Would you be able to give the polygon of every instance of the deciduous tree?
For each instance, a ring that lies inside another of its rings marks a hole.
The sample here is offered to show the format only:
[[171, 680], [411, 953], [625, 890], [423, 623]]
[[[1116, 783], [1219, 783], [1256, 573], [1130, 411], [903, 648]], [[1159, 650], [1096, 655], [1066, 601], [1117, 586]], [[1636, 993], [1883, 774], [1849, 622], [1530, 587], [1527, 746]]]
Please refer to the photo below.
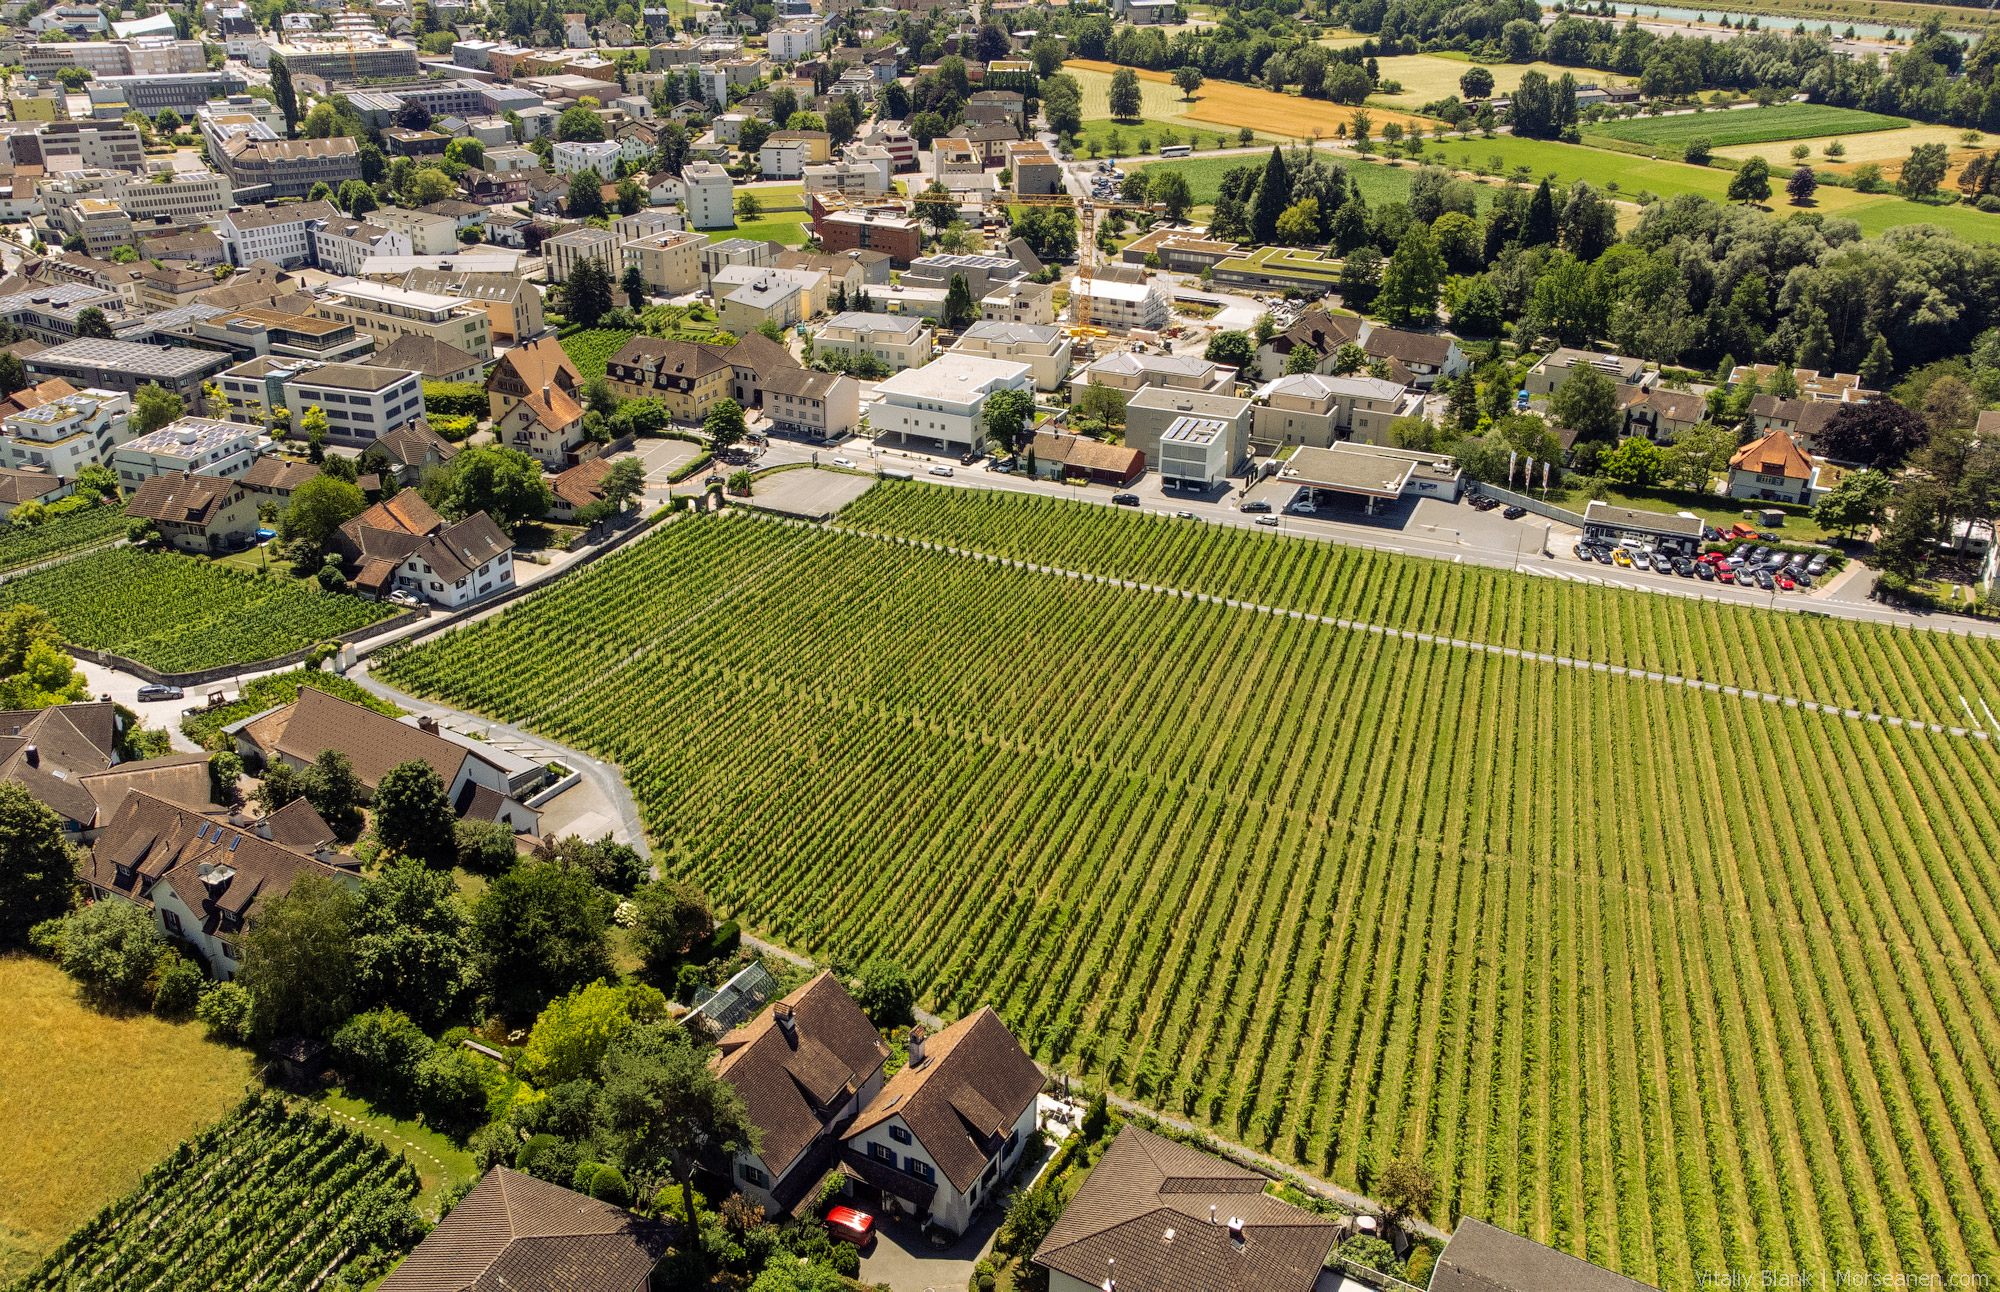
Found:
[[243, 965], [237, 979], [252, 999], [251, 1032], [262, 1040], [293, 1035], [325, 1037], [352, 1013], [355, 964], [353, 930], [356, 899], [343, 883], [308, 871], [296, 877], [288, 891], [265, 900], [262, 911], [242, 937]]
[[29, 931], [35, 924], [62, 916], [73, 902], [76, 879], [76, 857], [64, 838], [61, 820], [52, 810], [35, 800], [20, 783], [0, 781], [0, 948], [17, 949], [27, 945]]

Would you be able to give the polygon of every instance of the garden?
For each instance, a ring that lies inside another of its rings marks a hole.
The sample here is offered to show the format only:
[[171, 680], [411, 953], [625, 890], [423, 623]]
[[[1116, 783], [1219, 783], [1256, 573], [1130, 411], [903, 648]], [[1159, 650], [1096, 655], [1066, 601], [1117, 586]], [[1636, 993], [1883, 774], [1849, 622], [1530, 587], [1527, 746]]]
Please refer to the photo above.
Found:
[[340, 636], [398, 613], [395, 606], [327, 593], [308, 583], [227, 570], [200, 558], [120, 548], [86, 555], [49, 570], [35, 572], [0, 586], [0, 608], [26, 602], [43, 608], [73, 647], [113, 652], [169, 673], [275, 658]]
[[[1390, 1160], [1418, 1160], [1439, 1182], [1433, 1223], [1475, 1215], [1668, 1289], [1693, 1287], [1693, 1272], [1877, 1268], [1935, 1275], [2000, 1263], [1999, 991], [1975, 967], [2000, 949], [2000, 799], [1990, 745], [1917, 727], [1962, 722], [1957, 696], [2000, 697], [2000, 650], [1992, 641], [1600, 588], [1028, 497], [882, 483], [824, 529], [735, 517], [685, 519], [494, 617], [398, 655], [380, 675], [412, 693], [521, 724], [622, 766], [666, 874], [700, 884], [721, 914], [798, 951], [839, 960], [894, 940], [925, 1007], [947, 1015], [990, 1003], [1036, 1057], [1365, 1193]], [[1079, 687], [1074, 670], [1023, 669], [1021, 660], [1118, 661]], [[1722, 693], [1723, 685], [1818, 702], [1819, 712]], [[563, 671], [545, 666], [554, 640], [572, 653]], [[1542, 653], [1607, 667], [1557, 668]]]

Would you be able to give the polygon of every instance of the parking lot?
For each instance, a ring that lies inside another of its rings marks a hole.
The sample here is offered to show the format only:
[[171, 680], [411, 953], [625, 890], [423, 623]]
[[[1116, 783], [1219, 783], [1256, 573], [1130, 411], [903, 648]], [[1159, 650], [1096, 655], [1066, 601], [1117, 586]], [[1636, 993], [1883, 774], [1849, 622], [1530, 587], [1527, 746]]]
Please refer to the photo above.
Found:
[[752, 496], [746, 499], [730, 498], [731, 502], [790, 517], [812, 520], [828, 519], [874, 484], [874, 477], [864, 474], [804, 467], [760, 476], [754, 481]]
[[1831, 583], [1832, 564], [1836, 554], [1791, 553], [1755, 539], [1741, 540], [1730, 547], [1690, 557], [1677, 551], [1651, 550], [1639, 545], [1628, 546], [1587, 538], [1575, 544], [1570, 553], [1577, 559], [1598, 566], [1652, 574], [1664, 580], [1679, 580], [1775, 592], [1808, 594]]

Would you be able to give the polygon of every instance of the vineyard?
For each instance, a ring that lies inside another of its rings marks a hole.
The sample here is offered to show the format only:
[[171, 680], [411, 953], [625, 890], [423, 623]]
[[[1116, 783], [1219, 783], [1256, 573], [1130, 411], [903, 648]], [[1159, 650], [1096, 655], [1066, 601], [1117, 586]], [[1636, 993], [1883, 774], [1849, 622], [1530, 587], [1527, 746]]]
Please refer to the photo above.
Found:
[[22, 527], [0, 524], [0, 571], [12, 570], [46, 561], [79, 550], [111, 543], [124, 536], [128, 523], [120, 508], [113, 506], [94, 506], [57, 517], [38, 525]]
[[1739, 611], [974, 492], [877, 488], [843, 523], [1462, 640], [1428, 640], [1027, 568], [914, 543], [737, 516], [686, 518], [545, 592], [385, 663], [378, 675], [411, 692], [522, 724], [621, 764], [667, 867], [707, 888], [723, 911], [799, 951], [854, 957], [893, 947], [942, 1014], [993, 1004], [1036, 1056], [1348, 1185], [1406, 1154], [1438, 1173], [1437, 1223], [1477, 1215], [1666, 1288], [1692, 1288], [1703, 1271], [1968, 1273], [2000, 1271], [2000, 792], [1990, 743], [1472, 647], [1481, 643], [1728, 674], [1814, 695], [1878, 693], [1912, 716], [1946, 711], [1962, 687], [2000, 695], [1984, 643]]
[[67, 640], [77, 647], [111, 651], [168, 672], [182, 672], [278, 657], [390, 616], [397, 607], [324, 593], [314, 586], [226, 569], [184, 556], [120, 548], [92, 554], [0, 585], [0, 608], [25, 601], [46, 611]]
[[629, 330], [617, 329], [587, 329], [574, 332], [562, 338], [560, 345], [584, 381], [605, 376], [608, 363], [635, 333]]
[[252, 1093], [230, 1117], [184, 1141], [141, 1179], [136, 1189], [72, 1233], [33, 1273], [16, 1284], [11, 1292], [182, 1292], [301, 1292], [319, 1286], [367, 1248], [378, 1225], [372, 1211], [404, 1202], [417, 1190], [417, 1175], [406, 1159], [321, 1115]]

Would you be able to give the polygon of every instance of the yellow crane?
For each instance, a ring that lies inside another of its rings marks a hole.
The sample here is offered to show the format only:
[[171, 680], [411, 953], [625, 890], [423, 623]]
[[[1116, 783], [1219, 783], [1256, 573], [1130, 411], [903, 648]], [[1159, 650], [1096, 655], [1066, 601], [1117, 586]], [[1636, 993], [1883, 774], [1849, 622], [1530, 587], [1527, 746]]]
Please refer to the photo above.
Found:
[[1107, 334], [1105, 329], [1090, 326], [1090, 289], [1094, 274], [1096, 218], [1099, 212], [1132, 212], [1149, 216], [1162, 215], [1164, 208], [1141, 203], [1078, 198], [1068, 194], [1028, 195], [993, 192], [982, 194], [982, 218], [988, 208], [1018, 206], [1074, 210], [1076, 215], [1078, 231], [1078, 291], [1072, 299], [1073, 326], [1067, 330], [1075, 337], [1101, 337]]

